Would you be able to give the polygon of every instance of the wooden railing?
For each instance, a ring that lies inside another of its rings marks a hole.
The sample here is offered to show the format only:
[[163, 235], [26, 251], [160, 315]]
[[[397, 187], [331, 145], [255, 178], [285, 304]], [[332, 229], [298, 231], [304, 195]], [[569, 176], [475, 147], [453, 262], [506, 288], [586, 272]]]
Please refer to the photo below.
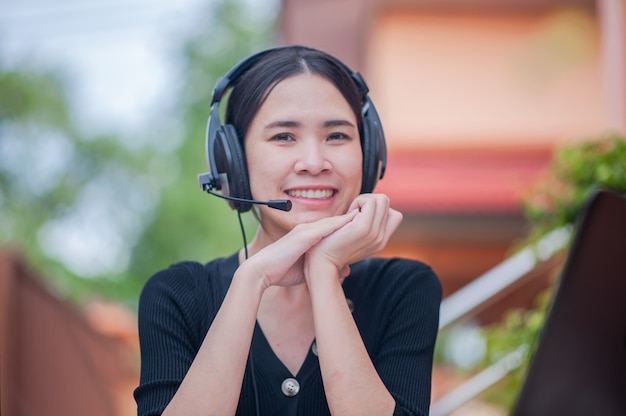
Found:
[[[442, 302], [440, 312], [440, 332], [466, 319], [473, 317], [510, 293], [526, 281], [531, 278], [535, 269], [551, 260], [568, 245], [571, 233], [570, 228], [561, 228], [551, 232], [534, 244], [523, 249], [488, 271], [457, 291], [445, 298]], [[504, 356], [497, 362], [473, 376], [435, 401], [431, 405], [431, 416], [445, 416], [474, 398], [496, 383], [504, 378], [523, 363], [528, 350], [528, 345], [521, 345]]]

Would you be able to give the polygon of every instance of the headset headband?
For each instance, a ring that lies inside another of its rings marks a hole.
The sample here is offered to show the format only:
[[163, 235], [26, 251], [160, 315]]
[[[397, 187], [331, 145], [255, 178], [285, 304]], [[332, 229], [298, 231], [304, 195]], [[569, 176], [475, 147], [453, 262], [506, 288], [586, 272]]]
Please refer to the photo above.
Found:
[[[213, 89], [211, 101], [210, 105], [212, 106], [216, 103], [219, 103], [226, 92], [232, 85], [232, 80], [236, 80], [251, 68], [264, 56], [269, 53], [284, 49], [290, 48], [293, 46], [278, 46], [280, 47], [269, 48], [253, 54], [235, 64], [225, 75], [218, 79]], [[361, 95], [361, 99], [364, 100], [369, 92], [369, 89], [360, 73], [352, 71], [349, 67], [339, 60], [333, 57], [331, 57], [335, 63], [343, 69], [351, 76], [357, 87]], [[307, 49], [314, 50], [309, 48]]]

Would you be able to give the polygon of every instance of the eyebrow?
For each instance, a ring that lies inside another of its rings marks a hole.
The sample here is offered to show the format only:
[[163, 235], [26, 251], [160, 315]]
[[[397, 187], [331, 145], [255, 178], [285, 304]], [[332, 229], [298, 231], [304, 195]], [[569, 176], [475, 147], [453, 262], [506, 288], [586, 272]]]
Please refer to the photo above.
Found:
[[270, 129], [284, 127], [296, 127], [296, 128], [301, 126], [301, 123], [293, 121], [275, 121], [268, 124], [263, 128], [268, 129]]
[[[297, 128], [302, 126], [302, 123], [295, 121], [286, 120], [284, 121], [275, 121], [268, 124], [263, 128], [268, 129], [286, 127]], [[355, 128], [355, 125], [351, 122], [347, 120], [341, 119], [331, 120], [325, 121], [322, 125], [324, 128], [342, 126], [346, 126]]]
[[330, 120], [323, 123], [323, 127], [327, 127], [346, 126], [355, 128], [355, 126], [353, 123], [347, 120], [341, 119], [337, 119], [339, 120]]

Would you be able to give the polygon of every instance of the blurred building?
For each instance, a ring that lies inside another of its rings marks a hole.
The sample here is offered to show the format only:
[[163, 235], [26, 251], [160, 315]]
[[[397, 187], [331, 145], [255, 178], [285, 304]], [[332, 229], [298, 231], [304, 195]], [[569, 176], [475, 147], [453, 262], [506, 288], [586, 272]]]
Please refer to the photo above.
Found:
[[135, 317], [112, 305], [94, 305], [83, 311], [74, 308], [65, 300], [54, 296], [53, 291], [44, 284], [45, 279], [35, 275], [19, 256], [9, 251], [0, 251], [0, 414], [8, 416], [78, 416], [87, 415], [94, 416], [135, 415], [137, 410], [131, 393], [138, 383], [139, 360]]
[[[432, 265], [441, 277], [446, 296], [505, 259], [528, 232], [520, 205], [532, 186], [540, 181], [556, 147], [568, 142], [593, 138], [610, 130], [624, 131], [626, 89], [624, 85], [624, 0], [595, 1], [585, 0], [321, 0], [282, 0], [278, 43], [309, 45], [330, 52], [364, 75], [385, 128], [389, 153], [387, 173], [376, 189], [390, 195], [393, 205], [405, 213], [405, 221], [385, 253], [421, 259]], [[520, 301], [529, 301], [522, 293]]]

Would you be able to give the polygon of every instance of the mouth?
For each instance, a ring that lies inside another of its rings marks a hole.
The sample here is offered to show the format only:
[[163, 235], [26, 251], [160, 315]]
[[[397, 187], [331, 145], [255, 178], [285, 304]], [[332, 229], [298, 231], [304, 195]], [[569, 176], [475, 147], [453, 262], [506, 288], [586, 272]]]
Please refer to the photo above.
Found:
[[333, 189], [292, 189], [285, 192], [290, 196], [295, 198], [316, 199], [327, 199], [332, 197], [337, 191]]

